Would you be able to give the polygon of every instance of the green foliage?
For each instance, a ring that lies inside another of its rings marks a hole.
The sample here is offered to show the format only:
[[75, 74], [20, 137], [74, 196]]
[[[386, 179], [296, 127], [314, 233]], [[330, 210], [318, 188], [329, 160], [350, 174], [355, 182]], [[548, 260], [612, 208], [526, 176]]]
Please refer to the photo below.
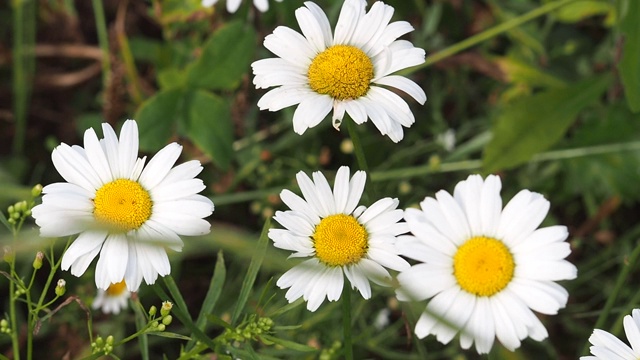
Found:
[[493, 132], [493, 137], [485, 149], [483, 160], [483, 167], [485, 172], [490, 173], [503, 169], [512, 168], [529, 160], [534, 154], [548, 149], [561, 139], [581, 111], [594, 103], [608, 87], [611, 82], [611, 76], [601, 76], [596, 78], [588, 79], [564, 88], [550, 90], [528, 97], [516, 100], [506, 106], [498, 113]]
[[252, 60], [255, 41], [255, 30], [237, 21], [228, 24], [215, 31], [203, 46], [201, 56], [185, 69], [174, 67], [165, 68], [160, 74], [159, 81], [163, 89], [141, 104], [135, 115], [140, 127], [140, 148], [147, 151], [154, 151], [165, 145], [177, 129], [183, 129], [185, 134], [215, 163], [223, 169], [227, 169], [233, 157], [232, 147], [233, 131], [228, 101], [208, 90], [233, 90], [238, 87]]
[[626, 12], [620, 23], [620, 31], [624, 34], [625, 39], [622, 58], [619, 65], [621, 78], [625, 91], [628, 105], [633, 112], [640, 112], [640, 17], [640, 1], [621, 1], [621, 3], [626, 4]]
[[224, 170], [228, 167], [233, 155], [232, 148], [233, 131], [231, 121], [230, 109], [228, 103], [221, 98], [204, 90], [196, 90], [196, 91], [185, 94], [186, 110], [185, 132], [193, 141], [202, 150], [216, 163]]
[[218, 29], [207, 41], [202, 48], [202, 54], [188, 71], [187, 80], [188, 86], [216, 90], [232, 90], [237, 88], [253, 59], [256, 40], [255, 29], [235, 20]]

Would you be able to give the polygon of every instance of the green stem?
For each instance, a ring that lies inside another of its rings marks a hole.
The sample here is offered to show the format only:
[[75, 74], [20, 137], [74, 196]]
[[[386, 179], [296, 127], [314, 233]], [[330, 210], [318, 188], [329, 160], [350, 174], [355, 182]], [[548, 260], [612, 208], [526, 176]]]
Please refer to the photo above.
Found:
[[366, 188], [365, 193], [369, 195], [373, 199], [377, 198], [375, 197], [376, 192], [371, 183], [371, 177], [363, 146], [354, 121], [346, 115], [343, 122], [346, 122], [347, 129], [354, 148], [355, 153], [357, 162], [360, 170], [364, 170], [367, 175], [366, 182]]
[[344, 343], [343, 347], [344, 351], [345, 359], [349, 360], [353, 360], [353, 353], [351, 318], [351, 292], [352, 290], [347, 279], [346, 278], [342, 295], [343, 315], [343, 321]]
[[[50, 251], [50, 255], [49, 260], [50, 258], [51, 269], [49, 275], [40, 295], [39, 299], [34, 311], [36, 316], [43, 307], [44, 300], [47, 294], [49, 288], [53, 280], [55, 274], [57, 270], [61, 265], [62, 255], [56, 262], [54, 255], [54, 243], [52, 242]], [[69, 237], [62, 253], [66, 252], [66, 251], [69, 246], [71, 242], [71, 237]]]
[[111, 68], [109, 56], [110, 56], [108, 34], [102, 0], [92, 0], [92, 4], [95, 19], [99, 45], [103, 53], [102, 60], [102, 69], [103, 89], [107, 89]]
[[399, 72], [398, 74], [407, 75], [429, 66], [437, 62], [454, 55], [473, 46], [490, 39], [498, 35], [521, 25], [536, 18], [549, 13], [566, 5], [580, 0], [561, 0], [548, 3], [520, 16], [511, 19], [491, 28], [452, 45], [427, 57], [423, 64]]
[[[598, 318], [594, 327], [596, 329], [602, 329], [604, 324], [614, 305], [621, 290], [625, 284], [625, 282], [634, 266], [640, 257], [640, 244], [637, 244], [627, 261], [622, 262], [622, 268], [616, 280], [613, 290], [607, 299], [603, 309]], [[589, 345], [588, 341], [582, 349], [582, 354], [587, 354]]]
[[16, 126], [12, 149], [14, 155], [22, 155], [24, 149], [24, 145], [26, 121], [26, 100], [28, 91], [25, 73], [24, 50], [25, 41], [24, 26], [25, 21], [24, 12], [25, 1], [14, 1], [13, 18], [13, 85], [12, 83], [14, 95], [13, 104]]
[[[11, 337], [13, 352], [13, 358], [16, 360], [20, 360], [20, 352], [18, 335], [19, 329], [17, 322], [16, 309], [15, 303], [17, 299], [15, 294], [16, 290], [15, 283], [12, 279], [9, 282], [9, 296], [10, 300], [9, 304], [10, 308], [11, 333]], [[10, 271], [12, 275], [15, 271], [15, 254], [10, 264]], [[15, 236], [14, 238], [14, 250], [15, 248]]]
[[[433, 173], [442, 173], [466, 170], [476, 170], [482, 168], [482, 160], [466, 160], [462, 161], [445, 163], [435, 165], [432, 164], [371, 173], [371, 178], [373, 182], [380, 181], [398, 179], [421, 176]], [[578, 148], [569, 149], [555, 150], [537, 154], [532, 157], [529, 163], [534, 163], [555, 160], [569, 159], [574, 158], [605, 154], [640, 150], [640, 141], [633, 142], [609, 144]]]

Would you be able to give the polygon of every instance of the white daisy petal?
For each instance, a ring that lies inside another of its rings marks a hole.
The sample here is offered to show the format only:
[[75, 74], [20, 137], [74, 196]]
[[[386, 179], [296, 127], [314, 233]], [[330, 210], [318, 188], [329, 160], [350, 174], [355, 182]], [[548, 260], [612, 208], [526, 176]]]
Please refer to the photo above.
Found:
[[141, 174], [138, 180], [146, 189], [151, 190], [155, 188], [158, 184], [162, 183], [177, 160], [182, 150], [182, 146], [175, 143], [171, 143], [166, 146], [157, 153], [149, 162]]
[[389, 75], [383, 77], [379, 79], [374, 80], [375, 84], [384, 85], [396, 88], [403, 91], [415, 99], [418, 103], [423, 104], [426, 102], [427, 98], [424, 90], [411, 80], [401, 76], [395, 75]]
[[293, 119], [294, 133], [302, 134], [309, 128], [314, 127], [320, 123], [332, 109], [333, 101], [329, 96], [319, 96], [321, 97], [306, 98], [300, 103], [294, 113]]
[[[519, 347], [526, 337], [540, 342], [549, 335], [533, 311], [548, 315], [554, 315], [567, 304], [568, 292], [554, 281], [574, 279], [577, 275], [576, 267], [564, 259], [570, 254], [566, 228], [560, 225], [536, 230], [548, 212], [549, 204], [541, 195], [524, 190], [519, 193], [501, 210], [500, 183], [498, 176], [490, 176], [483, 180], [479, 175], [470, 175], [468, 179], [457, 184], [453, 196], [443, 190], [436, 193], [436, 198], [427, 197], [420, 203], [421, 209], [406, 209], [404, 218], [412, 234], [398, 237], [396, 244], [399, 253], [419, 262], [398, 274], [399, 288], [395, 291], [400, 301], [427, 301], [426, 309], [415, 325], [415, 333], [421, 338], [431, 334], [444, 344], [449, 343], [456, 333], [460, 332], [460, 345], [464, 350], [474, 345], [479, 354], [490, 353], [496, 338], [511, 352]], [[640, 330], [636, 338], [640, 346]]]
[[138, 128], [136, 122], [133, 120], [126, 120], [121, 128], [118, 151], [119, 157], [119, 165], [120, 177], [131, 179], [131, 175], [133, 174], [136, 162], [138, 158], [138, 147], [139, 141]]
[[106, 290], [111, 283], [116, 283], [123, 280], [128, 260], [128, 243], [124, 234], [115, 234], [113, 235], [109, 235], [104, 242], [96, 268], [96, 276], [95, 278], [96, 286], [100, 289]]
[[138, 158], [138, 128], [135, 120], [128, 120], [123, 123], [119, 139], [111, 126], [106, 123], [102, 125], [104, 139], [98, 139], [94, 129], [85, 131], [84, 142], [85, 148], [63, 144], [56, 148], [52, 154], [54, 164], [67, 183], [58, 183], [44, 186], [42, 203], [31, 210], [42, 236], [64, 236], [79, 234], [63, 255], [61, 268], [81, 277], [96, 256], [100, 253], [95, 272], [95, 281], [98, 288], [105, 289], [124, 280], [128, 291], [136, 291], [143, 279], [148, 283], [153, 283], [159, 274], [163, 276], [171, 272], [165, 247], [181, 252], [183, 242], [178, 235], [201, 235], [209, 232], [210, 224], [203, 219], [211, 214], [214, 208], [210, 199], [197, 194], [205, 188], [202, 180], [195, 178], [202, 170], [200, 163], [195, 160], [173, 167], [181, 152], [181, 146], [174, 143], [166, 146], [145, 166], [146, 158]]

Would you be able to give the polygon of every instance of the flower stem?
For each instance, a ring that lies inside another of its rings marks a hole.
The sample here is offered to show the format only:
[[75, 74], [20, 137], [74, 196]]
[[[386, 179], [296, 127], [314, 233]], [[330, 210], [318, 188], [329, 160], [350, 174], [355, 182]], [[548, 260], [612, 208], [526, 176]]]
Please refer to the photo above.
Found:
[[[13, 358], [16, 360], [20, 360], [20, 352], [18, 334], [19, 329], [17, 324], [16, 309], [15, 303], [17, 300], [16, 292], [16, 288], [14, 280], [9, 280], [9, 299], [10, 297], [9, 305], [10, 309], [11, 333], [11, 337], [13, 352]], [[10, 263], [10, 272], [13, 276], [15, 269], [15, 255]], [[15, 240], [14, 242], [14, 250], [15, 248]]]
[[[400, 168], [392, 170], [374, 172], [370, 174], [372, 181], [376, 182], [422, 176], [434, 173], [442, 173], [460, 171], [478, 170], [482, 168], [482, 160], [464, 160], [453, 162], [445, 162], [437, 164], [429, 164], [412, 167]], [[631, 141], [633, 142], [605, 144], [593, 146], [567, 149], [553, 150], [536, 154], [527, 163], [535, 163], [575, 158], [640, 150], [640, 141]]]
[[370, 196], [368, 197], [375, 199], [375, 190], [371, 183], [371, 178], [368, 165], [360, 137], [356, 128], [356, 124], [352, 119], [345, 115], [344, 122], [346, 122], [348, 132], [353, 145], [355, 154], [359, 169], [364, 171], [367, 173], [366, 184], [366, 188], [365, 192]]
[[108, 33], [106, 23], [102, 0], [92, 0], [92, 5], [95, 19], [99, 45], [103, 53], [102, 60], [102, 68], [103, 90], [107, 88], [110, 75], [110, 70], [111, 68], [109, 54], [110, 54], [109, 47]]
[[353, 360], [353, 351], [352, 338], [351, 329], [352, 331], [351, 322], [351, 289], [348, 281], [345, 281], [344, 287], [342, 295], [343, 315], [343, 321], [344, 343], [343, 347], [346, 360]]

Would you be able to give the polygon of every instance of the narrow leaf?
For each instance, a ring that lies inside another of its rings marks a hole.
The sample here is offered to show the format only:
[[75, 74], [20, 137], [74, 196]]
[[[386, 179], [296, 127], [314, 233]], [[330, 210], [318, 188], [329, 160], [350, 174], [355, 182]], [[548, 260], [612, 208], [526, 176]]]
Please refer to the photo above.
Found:
[[[216, 303], [222, 291], [226, 276], [226, 271], [224, 259], [222, 251], [219, 251], [217, 257], [216, 263], [213, 275], [211, 279], [210, 285], [195, 323], [198, 328], [204, 331], [208, 319], [208, 315], [212, 313]], [[188, 351], [195, 345], [195, 341], [190, 341], [186, 348]]]
[[640, 1], [636, 0], [627, 1], [628, 7], [625, 15], [620, 24], [620, 31], [625, 34], [625, 39], [622, 58], [619, 64], [620, 75], [625, 91], [628, 106], [634, 112], [640, 112]]
[[266, 253], [267, 245], [269, 241], [267, 234], [270, 227], [270, 217], [265, 222], [259, 239], [256, 245], [254, 253], [246, 275], [244, 279], [232, 317], [231, 324], [235, 324], [245, 306], [263, 260]]
[[554, 89], [514, 101], [505, 107], [499, 115], [493, 128], [493, 137], [485, 148], [483, 160], [483, 167], [486, 172], [493, 172], [503, 169], [512, 168], [529, 160], [534, 154], [546, 150], [560, 140], [581, 110], [594, 103], [608, 87], [611, 82], [611, 76], [603, 76], [589, 79], [565, 88]]
[[206, 319], [213, 324], [230, 330], [234, 329], [231, 325], [214, 314], [206, 314]]
[[266, 340], [275, 344], [280, 345], [286, 348], [298, 351], [307, 352], [314, 352], [318, 350], [310, 346], [304, 344], [300, 344], [292, 341], [279, 338], [269, 335], [262, 335], [260, 338]]
[[[135, 300], [132, 307], [134, 311], [135, 317], [136, 330], [140, 331], [147, 323], [147, 318], [143, 307], [139, 300]], [[149, 353], [148, 338], [147, 334], [142, 333], [139, 337], [138, 340], [140, 351], [140, 355], [143, 360], [149, 360]]]
[[161, 331], [163, 332], [157, 331], [159, 332], [148, 332], [147, 334], [161, 337], [177, 339], [185, 340], [189, 341], [193, 339], [190, 337], [175, 333], [171, 332]]

